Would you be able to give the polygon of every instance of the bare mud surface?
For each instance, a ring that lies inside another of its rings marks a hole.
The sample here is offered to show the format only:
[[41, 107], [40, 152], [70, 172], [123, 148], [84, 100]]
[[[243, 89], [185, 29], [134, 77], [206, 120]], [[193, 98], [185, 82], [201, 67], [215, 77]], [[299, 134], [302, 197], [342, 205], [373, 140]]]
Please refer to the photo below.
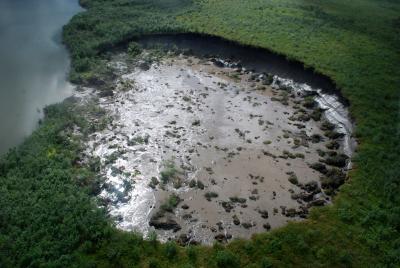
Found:
[[[99, 106], [106, 110], [111, 119], [106, 129], [94, 133], [87, 144], [86, 155], [100, 159], [101, 173], [106, 178], [100, 196], [105, 202], [110, 214], [115, 217], [117, 227], [125, 230], [141, 232], [145, 234], [154, 229], [161, 240], [178, 239], [180, 243], [211, 243], [215, 240], [225, 242], [233, 238], [249, 238], [252, 234], [261, 232], [284, 225], [289, 221], [296, 221], [306, 218], [310, 207], [328, 204], [331, 196], [345, 179], [345, 171], [349, 166], [348, 156], [352, 153], [351, 126], [347, 117], [347, 112], [334, 96], [323, 94], [304, 85], [296, 84], [289, 80], [266, 74], [256, 74], [220, 60], [201, 59], [182, 55], [165, 58], [157, 63], [150, 64], [140, 63], [138, 67], [133, 67], [123, 60], [127, 56], [123, 54], [114, 58], [110, 65], [114, 67], [118, 77], [112, 96], [99, 98]], [[79, 96], [87, 99], [93, 94], [89, 88]]]

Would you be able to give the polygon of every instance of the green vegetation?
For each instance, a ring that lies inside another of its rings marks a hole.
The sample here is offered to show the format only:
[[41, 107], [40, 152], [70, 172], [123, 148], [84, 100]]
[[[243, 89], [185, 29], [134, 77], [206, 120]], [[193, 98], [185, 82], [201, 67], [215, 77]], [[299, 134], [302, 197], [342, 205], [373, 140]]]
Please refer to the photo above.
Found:
[[167, 161], [164, 165], [164, 169], [162, 170], [160, 174], [160, 178], [163, 184], [166, 184], [176, 177], [176, 176], [178, 172], [173, 161]]
[[206, 201], [210, 201], [214, 198], [217, 198], [219, 196], [218, 193], [214, 192], [206, 192], [204, 195], [204, 197], [208, 200]]
[[246, 201], [246, 198], [242, 198], [235, 196], [229, 198], [231, 202], [235, 203], [239, 203], [243, 204], [246, 203], [247, 199]]
[[192, 179], [189, 183], [189, 187], [191, 188], [195, 188], [196, 187], [202, 190], [205, 188], [205, 185], [199, 180]]
[[142, 51], [142, 49], [139, 44], [135, 42], [131, 42], [128, 47], [128, 51], [129, 57], [130, 55], [133, 59], [134, 58], [139, 55]]
[[[72, 61], [72, 69], [70, 75], [71, 81], [79, 83], [88, 83], [101, 79], [107, 72], [101, 53], [144, 33], [163, 33], [180, 32], [185, 31], [183, 27], [176, 23], [176, 16], [181, 15], [191, 8], [191, 0], [151, 0], [147, 1], [139, 0], [128, 1], [124, 0], [108, 1], [94, 0], [80, 0], [81, 5], [88, 9], [86, 12], [76, 15], [69, 24], [64, 27], [63, 37], [71, 53]], [[137, 49], [134, 50], [136, 54]]]
[[151, 182], [149, 184], [150, 187], [154, 189], [156, 188], [156, 187], [159, 183], [158, 179], [156, 177], [152, 177], [151, 180]]
[[139, 144], [148, 144], [149, 142], [150, 136], [148, 135], [143, 136], [145, 137], [137, 136], [128, 141], [128, 146], [133, 146]]
[[164, 211], [171, 212], [175, 209], [181, 200], [178, 195], [172, 194], [164, 204], [160, 206], [160, 209]]
[[290, 172], [288, 180], [289, 180], [289, 182], [295, 185], [296, 185], [300, 182], [298, 182], [298, 178], [297, 175], [292, 172]]
[[55, 105], [45, 108], [46, 118], [39, 129], [17, 149], [10, 151], [5, 158], [0, 159], [0, 204], [1, 208], [0, 217], [0, 263], [2, 267], [38, 267], [44, 265], [56, 267], [68, 266], [76, 257], [71, 254], [79, 249], [90, 250], [112, 231], [110, 226], [101, 210], [97, 209], [90, 196], [98, 192], [99, 181], [95, 174], [96, 168], [89, 169], [78, 164], [79, 160], [80, 145], [79, 138], [72, 135], [73, 129], [76, 125], [84, 132], [89, 133], [90, 125], [81, 117], [74, 114], [85, 112], [71, 108], [75, 105], [67, 100], [63, 105]]
[[[211, 247], [196, 246], [190, 250], [170, 244], [147, 242], [135, 234], [120, 232], [111, 227], [102, 211], [96, 208], [90, 195], [96, 187], [95, 171], [79, 164], [80, 142], [72, 134], [72, 126], [78, 125], [86, 132], [91, 132], [88, 123], [71, 111], [71, 104], [56, 105], [47, 108], [47, 117], [40, 128], [19, 148], [10, 152], [0, 163], [0, 263], [5, 267], [190, 267], [329, 267], [397, 267], [400, 263], [400, 131], [399, 109], [400, 59], [400, 2], [391, 0], [333, 0], [329, 1], [263, 0], [244, 1], [240, 0], [81, 0], [87, 11], [76, 16], [64, 30], [64, 40], [71, 52], [72, 64], [71, 78], [74, 82], [89, 83], [100, 80], [107, 74], [107, 68], [102, 64], [105, 51], [142, 34], [157, 33], [196, 32], [216, 35], [245, 44], [266, 48], [300, 61], [333, 79], [342, 93], [351, 102], [350, 110], [357, 123], [356, 136], [360, 145], [353, 160], [355, 168], [335, 199], [334, 205], [313, 210], [308, 221], [301, 223], [291, 223], [283, 228], [255, 236], [249, 241], [236, 240], [226, 246], [218, 245]], [[332, 190], [344, 180], [343, 175], [325, 168], [323, 187]], [[324, 164], [314, 163], [314, 169], [324, 169]]]

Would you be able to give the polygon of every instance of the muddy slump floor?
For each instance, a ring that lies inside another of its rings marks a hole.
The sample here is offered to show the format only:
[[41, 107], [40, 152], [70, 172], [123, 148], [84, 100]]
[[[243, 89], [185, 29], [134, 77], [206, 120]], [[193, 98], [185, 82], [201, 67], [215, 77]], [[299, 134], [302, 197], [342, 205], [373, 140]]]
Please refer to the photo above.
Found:
[[99, 105], [107, 111], [112, 120], [105, 130], [94, 133], [87, 145], [87, 156], [100, 158], [101, 172], [106, 179], [100, 195], [105, 201], [111, 215], [115, 217], [117, 226], [121, 229], [145, 233], [155, 230], [161, 240], [178, 239], [182, 244], [193, 243], [211, 243], [215, 240], [227, 241], [233, 238], [249, 238], [252, 234], [269, 230], [306, 217], [311, 206], [323, 206], [330, 202], [330, 196], [345, 179], [344, 169], [348, 164], [347, 156], [342, 153], [346, 151], [349, 133], [340, 121], [336, 125], [329, 122], [329, 114], [321, 108], [323, 101], [317, 101], [318, 96], [315, 92], [300, 90], [290, 81], [264, 74], [256, 74], [245, 70], [238, 65], [230, 65], [215, 59], [201, 59], [181, 55], [166, 58], [159, 62], [148, 65], [142, 62], [135, 68], [126, 63], [123, 54], [115, 58], [111, 64], [119, 75], [113, 96], [99, 98]]

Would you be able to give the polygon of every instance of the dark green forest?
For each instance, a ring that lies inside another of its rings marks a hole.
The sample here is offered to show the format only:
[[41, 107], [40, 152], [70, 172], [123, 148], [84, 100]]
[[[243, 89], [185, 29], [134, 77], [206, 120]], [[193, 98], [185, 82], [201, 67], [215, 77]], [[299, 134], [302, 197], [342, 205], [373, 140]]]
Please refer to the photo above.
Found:
[[[122, 232], [113, 227], [105, 212], [97, 206], [95, 196], [102, 179], [96, 176], [96, 164], [81, 164], [82, 139], [100, 126], [86, 122], [84, 114], [102, 114], [93, 107], [80, 107], [71, 99], [47, 108], [42, 124], [21, 146], [12, 150], [0, 160], [0, 267], [398, 267], [400, 263], [400, 48], [400, 2], [385, 0], [328, 1], [268, 0], [241, 1], [232, 0], [80, 0], [86, 11], [76, 15], [64, 29], [63, 37], [72, 59], [70, 80], [83, 85], [100, 79], [107, 74], [107, 68], [102, 63], [107, 51], [132, 38], [147, 34], [164, 33], [199, 33], [219, 36], [242, 44], [265, 48], [294, 60], [303, 62], [304, 66], [331, 78], [343, 95], [349, 100], [351, 114], [356, 123], [356, 137], [359, 145], [353, 160], [355, 166], [336, 198], [333, 205], [312, 210], [309, 220], [299, 223], [291, 223], [284, 227], [267, 233], [256, 235], [250, 240], [238, 240], [225, 245], [180, 247], [173, 242], [161, 244], [154, 237], [144, 238], [137, 234]], [[73, 134], [74, 127], [79, 127], [83, 134], [80, 138]]]

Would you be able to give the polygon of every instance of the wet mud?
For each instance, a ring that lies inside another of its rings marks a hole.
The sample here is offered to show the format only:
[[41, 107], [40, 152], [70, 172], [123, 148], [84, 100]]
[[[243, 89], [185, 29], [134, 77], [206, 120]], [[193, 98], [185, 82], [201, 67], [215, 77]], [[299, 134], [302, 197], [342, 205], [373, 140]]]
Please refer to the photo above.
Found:
[[[262, 232], [285, 225], [289, 221], [297, 221], [306, 218], [311, 207], [329, 204], [338, 187], [344, 182], [354, 142], [351, 138], [352, 127], [346, 109], [337, 96], [326, 94], [305, 84], [267, 73], [258, 73], [247, 70], [237, 63], [212, 57], [203, 57], [171, 54], [159, 61], [147, 64], [139, 60], [133, 65], [126, 61], [127, 55], [121, 52], [109, 62], [118, 75], [112, 95], [98, 98], [99, 106], [107, 111], [111, 119], [106, 128], [91, 135], [86, 152], [87, 157], [100, 159], [101, 173], [105, 179], [100, 195], [119, 229], [147, 233], [155, 231], [161, 241], [175, 239], [182, 244], [199, 243], [226, 242], [234, 238], [249, 238], [252, 234]], [[86, 94], [80, 93], [84, 99], [96, 94], [96, 89], [85, 88]]]

